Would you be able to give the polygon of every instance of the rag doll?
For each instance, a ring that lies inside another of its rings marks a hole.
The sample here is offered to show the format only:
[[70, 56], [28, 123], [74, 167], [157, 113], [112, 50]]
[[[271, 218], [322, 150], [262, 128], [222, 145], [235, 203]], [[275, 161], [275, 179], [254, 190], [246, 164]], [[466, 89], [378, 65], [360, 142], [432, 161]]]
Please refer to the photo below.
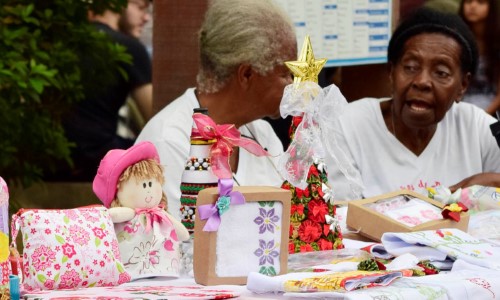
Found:
[[116, 149], [109, 151], [101, 161], [93, 185], [94, 192], [109, 210], [115, 229], [118, 238], [121, 260], [134, 279], [155, 276], [179, 276], [180, 260], [179, 243], [190, 238], [187, 229], [167, 212], [165, 195], [162, 188], [164, 182], [163, 169], [159, 162], [158, 154], [153, 144], [149, 142], [142, 142], [126, 150]]

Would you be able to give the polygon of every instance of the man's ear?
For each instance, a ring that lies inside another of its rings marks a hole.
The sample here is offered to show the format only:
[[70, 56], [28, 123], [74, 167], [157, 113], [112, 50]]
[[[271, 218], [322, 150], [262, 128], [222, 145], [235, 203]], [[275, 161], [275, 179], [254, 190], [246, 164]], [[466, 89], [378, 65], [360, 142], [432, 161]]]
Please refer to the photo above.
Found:
[[256, 73], [255, 72], [251, 65], [247, 64], [241, 64], [238, 66], [237, 73], [237, 78], [239, 85], [246, 89], [251, 86], [251, 82]]
[[467, 72], [463, 77], [462, 75], [461, 88], [459, 94], [456, 101], [458, 104], [463, 97], [466, 92], [470, 82], [472, 76], [470, 72]]

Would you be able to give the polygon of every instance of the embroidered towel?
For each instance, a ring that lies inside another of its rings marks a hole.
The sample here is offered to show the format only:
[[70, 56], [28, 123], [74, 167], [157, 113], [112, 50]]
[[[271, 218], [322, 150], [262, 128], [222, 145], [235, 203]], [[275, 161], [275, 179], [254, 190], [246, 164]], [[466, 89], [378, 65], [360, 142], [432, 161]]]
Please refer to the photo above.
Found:
[[393, 258], [394, 256], [386, 251], [386, 250], [382, 243], [366, 242], [344, 238], [344, 244], [347, 249], [352, 248], [364, 250], [372, 255], [377, 258], [388, 259]]
[[489, 268], [491, 269], [500, 270], [500, 250], [485, 242], [477, 239], [466, 233], [457, 229], [450, 228], [448, 229], [443, 229], [402, 233], [384, 233], [381, 240], [387, 251], [393, 255], [397, 256], [407, 253], [413, 254], [421, 260], [443, 260], [447, 257], [454, 259], [460, 258], [472, 264]]
[[295, 273], [290, 273], [285, 275], [270, 277], [254, 272], [249, 274], [247, 282], [247, 289], [256, 293], [279, 292], [296, 292], [305, 293], [328, 292], [345, 292], [365, 288], [380, 286], [386, 286], [396, 279], [403, 276], [403, 271], [357, 271], [337, 272], [323, 272], [317, 273], [313, 272]]

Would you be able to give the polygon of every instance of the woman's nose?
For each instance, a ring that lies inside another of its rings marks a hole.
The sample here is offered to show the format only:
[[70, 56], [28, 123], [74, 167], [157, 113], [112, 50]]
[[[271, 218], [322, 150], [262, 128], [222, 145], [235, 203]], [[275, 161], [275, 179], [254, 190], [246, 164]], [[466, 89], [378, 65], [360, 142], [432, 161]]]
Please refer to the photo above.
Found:
[[428, 89], [431, 87], [432, 79], [428, 71], [424, 70], [422, 70], [416, 74], [413, 80], [413, 86], [420, 89]]

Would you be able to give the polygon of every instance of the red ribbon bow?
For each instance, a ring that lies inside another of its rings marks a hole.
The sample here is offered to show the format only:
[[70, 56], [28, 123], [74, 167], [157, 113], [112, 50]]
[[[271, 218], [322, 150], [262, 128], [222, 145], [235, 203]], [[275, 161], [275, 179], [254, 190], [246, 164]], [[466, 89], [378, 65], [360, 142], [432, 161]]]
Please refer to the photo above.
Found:
[[442, 211], [442, 215], [444, 218], [448, 218], [453, 220], [457, 222], [459, 222], [461, 218], [460, 215], [461, 212], [467, 212], [468, 208], [462, 203], [460, 202], [456, 202], [458, 203], [453, 203], [444, 207]]
[[242, 147], [251, 153], [258, 156], [264, 156], [269, 155], [259, 144], [250, 139], [241, 137], [241, 134], [234, 124], [227, 124], [217, 125], [211, 118], [206, 115], [197, 113], [192, 116], [198, 130], [198, 134], [202, 137], [207, 140], [215, 139], [216, 141], [211, 147], [210, 152], [212, 172], [220, 179], [227, 178], [232, 178], [232, 174], [229, 163], [229, 158], [233, 151], [233, 147], [237, 146]]
[[297, 213], [299, 215], [303, 215], [304, 213], [304, 205], [302, 204], [296, 204], [298, 205], [292, 204], [291, 207], [291, 215], [294, 215], [292, 214]]
[[146, 219], [146, 224], [145, 233], [147, 233], [152, 229], [152, 225], [155, 221], [159, 223], [165, 222], [167, 224], [171, 225], [171, 222], [166, 215], [166, 211], [164, 209], [164, 205], [159, 205], [159, 206], [151, 208], [139, 208], [135, 209], [136, 214], [144, 214]]

